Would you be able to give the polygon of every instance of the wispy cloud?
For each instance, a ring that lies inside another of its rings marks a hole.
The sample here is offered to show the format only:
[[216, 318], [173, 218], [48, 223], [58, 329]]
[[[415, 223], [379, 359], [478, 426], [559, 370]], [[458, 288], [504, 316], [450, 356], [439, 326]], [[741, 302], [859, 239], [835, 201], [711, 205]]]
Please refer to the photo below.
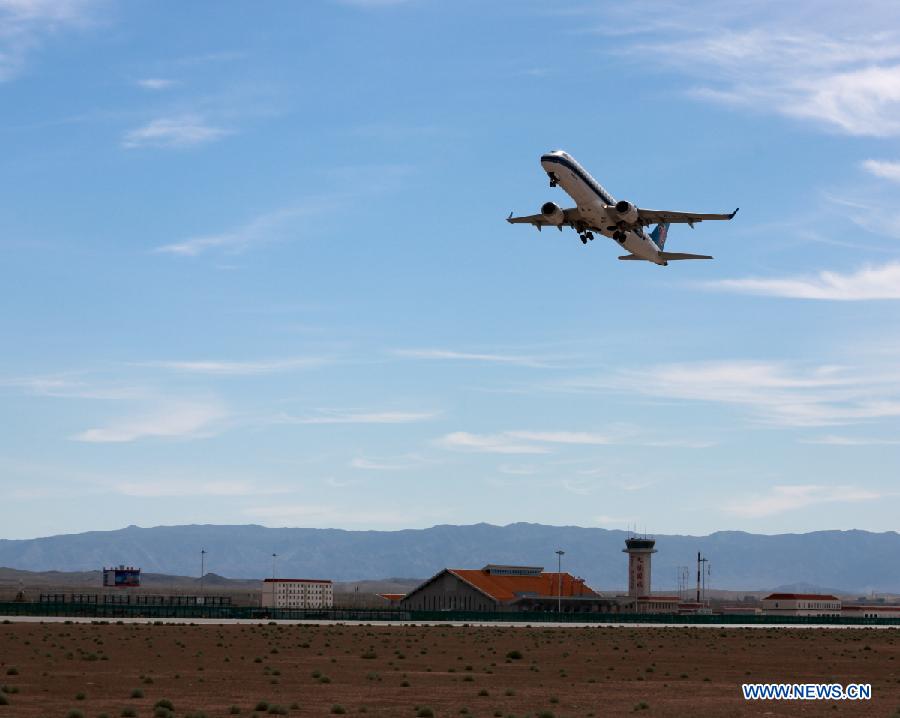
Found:
[[367, 510], [356, 510], [343, 506], [320, 504], [281, 504], [251, 507], [244, 510], [244, 514], [253, 518], [270, 524], [275, 523], [279, 525], [313, 525], [330, 527], [352, 525], [400, 525], [405, 527], [409, 525], [410, 512], [398, 509], [394, 510], [375, 509]]
[[322, 409], [317, 416], [301, 417], [295, 417], [288, 415], [282, 415], [275, 419], [277, 423], [314, 424], [397, 424], [414, 423], [432, 420], [438, 416], [440, 412], [430, 411], [378, 411]]
[[33, 395], [60, 398], [117, 400], [145, 398], [149, 393], [144, 387], [118, 383], [99, 384], [90, 382], [64, 375], [26, 377], [7, 379], [0, 379], [0, 387], [5, 386], [15, 388]]
[[516, 465], [510, 464], [503, 464], [498, 467], [498, 471], [504, 474], [516, 476], [526, 476], [533, 475], [539, 472], [539, 468], [533, 465], [523, 464]]
[[468, 432], [453, 432], [438, 439], [436, 443], [445, 448], [491, 453], [510, 454], [541, 454], [550, 452], [546, 444], [603, 445], [612, 443], [612, 439], [607, 435], [588, 432], [554, 431], [522, 431], [506, 431], [495, 434], [476, 434]]
[[843, 274], [838, 272], [824, 271], [812, 276], [800, 276], [777, 278], [752, 278], [726, 279], [704, 283], [706, 287], [741, 293], [788, 298], [839, 301], [888, 300], [900, 299], [900, 263], [893, 262], [882, 265], [865, 267], [856, 271]]
[[445, 448], [486, 453], [511, 454], [542, 454], [550, 452], [546, 447], [523, 441], [517, 441], [506, 434], [483, 435], [466, 432], [453, 432], [442, 437], [436, 441], [437, 445]]
[[[715, 444], [713, 442], [680, 440], [662, 441], [647, 440], [626, 431], [607, 433], [576, 431], [546, 431], [510, 430], [491, 434], [475, 434], [468, 432], [454, 432], [437, 439], [436, 444], [444, 448], [490, 453], [511, 454], [541, 454], [550, 453], [553, 446], [591, 446], [628, 445], [661, 447], [706, 448]], [[505, 465], [500, 467], [501, 473], [523, 475], [537, 473], [538, 469], [534, 466], [518, 467]]]
[[773, 486], [767, 494], [745, 497], [727, 504], [723, 508], [730, 513], [747, 518], [761, 518], [825, 503], [850, 503], [875, 500], [883, 498], [885, 494], [852, 486], [792, 485]]
[[465, 361], [519, 365], [530, 367], [542, 368], [551, 366], [549, 359], [527, 355], [517, 354], [470, 352], [431, 348], [426, 349], [405, 349], [393, 350], [395, 355], [406, 358], [430, 360]]
[[272, 494], [287, 493], [293, 490], [285, 487], [275, 487], [267, 483], [263, 484], [249, 481], [233, 480], [195, 480], [188, 478], [176, 480], [158, 478], [149, 480], [115, 482], [111, 487], [116, 493], [131, 497], [148, 498], [201, 496], [227, 497], [232, 496], [255, 496]]
[[604, 445], [615, 443], [609, 435], [587, 432], [557, 431], [510, 431], [505, 434], [511, 438], [535, 442], [557, 444]]
[[900, 162], [869, 159], [861, 163], [864, 170], [877, 177], [895, 182], [900, 182]]
[[854, 447], [864, 447], [884, 445], [900, 445], [900, 439], [888, 439], [872, 437], [843, 436], [837, 435], [827, 435], [827, 436], [805, 439], [801, 443], [824, 445]]
[[565, 491], [580, 496], [586, 496], [591, 494], [598, 488], [596, 483], [582, 479], [564, 479], [559, 482], [559, 486]]
[[299, 219], [309, 216], [326, 208], [325, 201], [286, 208], [261, 214], [235, 229], [217, 234], [205, 235], [190, 238], [177, 242], [163, 245], [157, 248], [156, 252], [187, 256], [195, 256], [211, 250], [218, 249], [236, 253], [244, 250], [253, 245], [276, 240], [288, 236]]
[[62, 30], [87, 26], [92, 23], [94, 7], [98, 4], [95, 0], [0, 0], [0, 82], [9, 81], [19, 74], [24, 67], [28, 54], [38, 48], [44, 39]]
[[[698, 98], [812, 121], [852, 135], [893, 136], [900, 134], [900, 47], [896, 31], [898, 16], [896, 8], [887, 3], [863, 2], [852, 22], [833, 4], [811, 14], [805, 6], [759, 2], [750, 4], [756, 11], [702, 2], [690, 3], [636, 3], [618, 11], [620, 22], [632, 22], [653, 37], [651, 43], [637, 38], [631, 45], [637, 58], [652, 57], [654, 63], [662, 62], [698, 83], [691, 92]], [[662, 19], [648, 23], [639, 20], [656, 14]]]
[[140, 87], [144, 89], [156, 91], [167, 89], [175, 85], [176, 81], [171, 79], [161, 78], [146, 78], [137, 80], [136, 84]]
[[106, 426], [86, 430], [72, 437], [76, 441], [91, 443], [124, 443], [149, 438], [198, 438], [210, 436], [215, 433], [215, 427], [228, 417], [228, 413], [220, 403], [215, 401], [190, 401], [183, 400], [167, 402], [151, 411], [134, 416], [123, 418]]
[[214, 142], [230, 134], [230, 130], [208, 124], [202, 116], [191, 114], [160, 118], [129, 131], [123, 136], [122, 145], [126, 148], [156, 147], [167, 148], [186, 148]]
[[315, 357], [297, 357], [284, 359], [245, 361], [221, 360], [180, 360], [139, 362], [137, 366], [155, 367], [185, 373], [225, 376], [256, 375], [290, 371], [318, 367], [326, 363], [326, 359]]
[[422, 465], [422, 461], [406, 460], [375, 460], [362, 457], [353, 458], [349, 463], [349, 467], [362, 470], [381, 471], [406, 470]]
[[615, 390], [661, 398], [726, 404], [749, 410], [756, 420], [765, 424], [801, 427], [840, 425], [900, 416], [900, 393], [897, 372], [867, 368], [827, 365], [809, 366], [790, 362], [734, 360], [655, 365], [614, 372], [597, 377], [568, 379], [562, 386], [574, 390]]

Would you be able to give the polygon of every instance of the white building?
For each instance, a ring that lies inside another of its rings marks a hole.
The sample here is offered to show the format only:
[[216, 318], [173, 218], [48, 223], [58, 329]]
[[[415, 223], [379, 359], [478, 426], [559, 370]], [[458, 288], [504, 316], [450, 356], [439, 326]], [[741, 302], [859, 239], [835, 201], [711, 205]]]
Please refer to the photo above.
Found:
[[874, 605], [850, 605], [842, 607], [842, 615], [846, 617], [871, 618], [900, 618], [900, 605], [882, 604]]
[[333, 607], [333, 586], [331, 580], [277, 578], [264, 580], [262, 589], [261, 606], [290, 609], [316, 609]]
[[840, 599], [832, 595], [822, 594], [774, 593], [762, 599], [762, 609], [764, 614], [769, 615], [798, 616], [840, 616], [842, 604]]

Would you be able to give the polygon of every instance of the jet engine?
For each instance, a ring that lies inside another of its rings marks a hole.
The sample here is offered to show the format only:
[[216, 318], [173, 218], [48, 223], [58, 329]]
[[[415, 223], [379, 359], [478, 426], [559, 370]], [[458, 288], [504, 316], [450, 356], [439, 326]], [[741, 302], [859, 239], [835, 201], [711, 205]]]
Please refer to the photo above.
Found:
[[541, 213], [546, 221], [551, 224], [558, 226], [563, 224], [565, 217], [563, 210], [559, 206], [552, 202], [547, 202], [541, 206]]
[[638, 209], [631, 203], [623, 200], [616, 203], [615, 208], [619, 221], [623, 222], [629, 225], [635, 224], [639, 219]]

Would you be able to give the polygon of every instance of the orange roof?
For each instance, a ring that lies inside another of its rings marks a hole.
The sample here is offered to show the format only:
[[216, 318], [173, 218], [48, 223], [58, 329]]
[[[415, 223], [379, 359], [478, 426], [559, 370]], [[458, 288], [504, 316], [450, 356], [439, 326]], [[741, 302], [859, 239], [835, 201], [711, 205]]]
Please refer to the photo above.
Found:
[[383, 598], [389, 601], [398, 601], [407, 595], [403, 593], [379, 593], [378, 596]]
[[562, 589], [561, 593], [563, 597], [592, 596], [597, 594], [584, 583], [583, 579], [578, 579], [567, 573], [542, 573], [538, 575], [493, 575], [478, 569], [446, 569], [451, 573], [499, 601], [510, 601], [524, 594], [545, 597], [555, 597], [560, 595], [560, 576], [562, 577]]

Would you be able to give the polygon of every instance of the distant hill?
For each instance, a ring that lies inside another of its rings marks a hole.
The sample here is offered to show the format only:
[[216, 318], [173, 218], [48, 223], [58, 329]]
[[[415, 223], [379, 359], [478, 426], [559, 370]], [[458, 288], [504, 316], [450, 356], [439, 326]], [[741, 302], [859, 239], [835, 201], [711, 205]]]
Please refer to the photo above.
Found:
[[[272, 574], [272, 553], [278, 553], [276, 568], [278, 576], [328, 578], [338, 581], [355, 581], [393, 576], [428, 577], [444, 567], [479, 567], [487, 563], [540, 565], [555, 569], [557, 547], [565, 550], [563, 569], [583, 577], [600, 591], [625, 588], [627, 557], [622, 553], [626, 531], [520, 523], [503, 526], [480, 524], [460, 526], [441, 525], [426, 529], [391, 531], [350, 531], [334, 529], [270, 528], [254, 525], [192, 525], [98, 531], [25, 540], [0, 540], [0, 566], [36, 571], [95, 571], [106, 565], [124, 563], [141, 567], [144, 572], [198, 576], [201, 547], [206, 549], [206, 568], [224, 577], [256, 579]], [[710, 559], [711, 570], [708, 585], [715, 589], [758, 590], [784, 585], [838, 586], [843, 592], [900, 592], [900, 533], [876, 533], [854, 530], [766, 536], [733, 531], [717, 532], [707, 536], [658, 535], [653, 564], [653, 589], [661, 590], [675, 587], [676, 566], [688, 566], [693, 580], [698, 550]]]

